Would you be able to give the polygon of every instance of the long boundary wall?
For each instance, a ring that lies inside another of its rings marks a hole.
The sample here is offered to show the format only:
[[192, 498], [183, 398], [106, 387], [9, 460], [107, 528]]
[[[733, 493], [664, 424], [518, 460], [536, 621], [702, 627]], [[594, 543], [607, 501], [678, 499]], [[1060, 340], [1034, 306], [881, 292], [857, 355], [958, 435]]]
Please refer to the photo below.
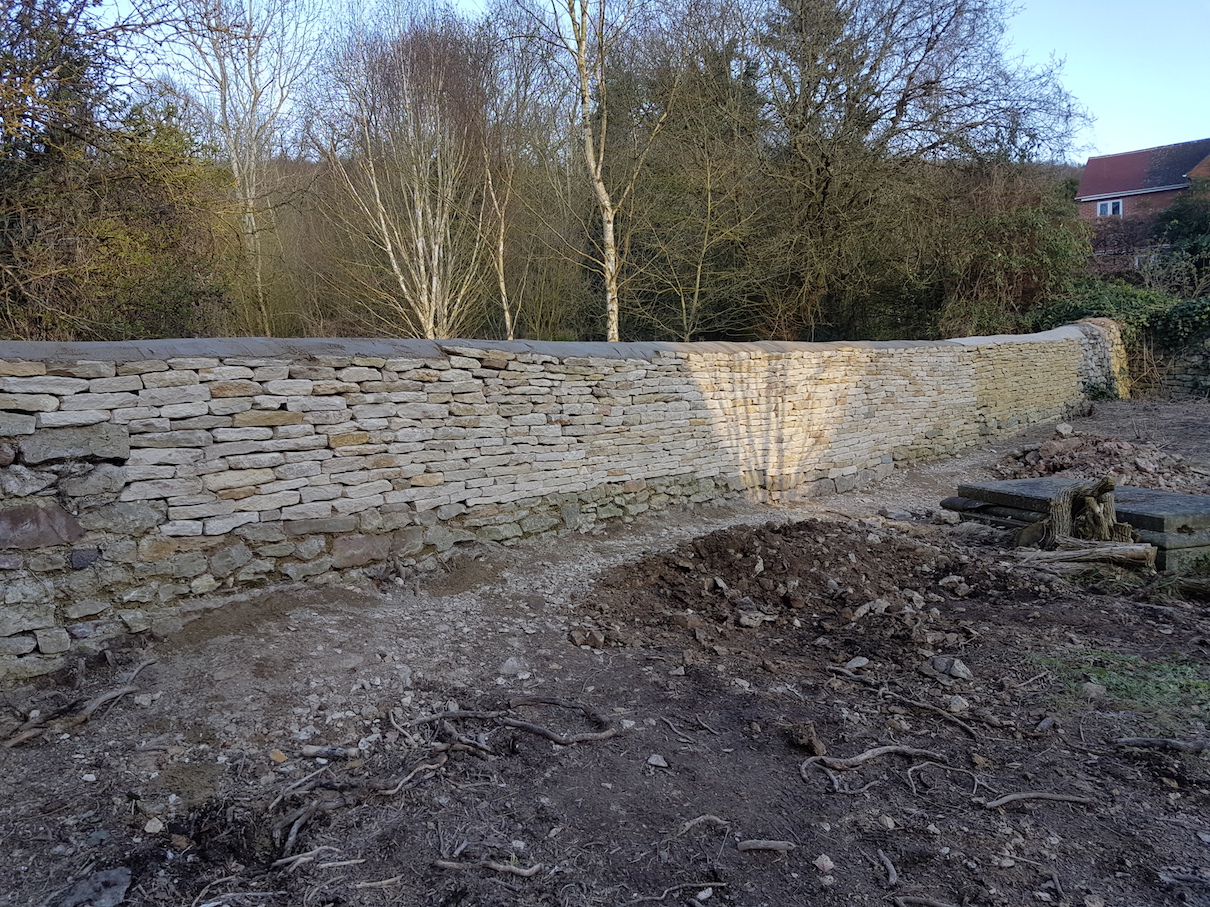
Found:
[[571, 531], [678, 502], [702, 502], [742, 491], [768, 498], [840, 493], [890, 474], [896, 462], [951, 453], [986, 437], [1059, 417], [1093, 390], [1120, 381], [1121, 343], [1115, 325], [1098, 321], [1038, 334], [930, 342], [799, 344], [595, 344], [259, 339], [188, 340], [101, 344], [0, 343], [0, 683], [53, 671], [72, 651], [93, 649], [123, 633], [169, 632], [191, 613], [239, 590], [270, 581], [328, 582], [447, 558], [462, 543]]

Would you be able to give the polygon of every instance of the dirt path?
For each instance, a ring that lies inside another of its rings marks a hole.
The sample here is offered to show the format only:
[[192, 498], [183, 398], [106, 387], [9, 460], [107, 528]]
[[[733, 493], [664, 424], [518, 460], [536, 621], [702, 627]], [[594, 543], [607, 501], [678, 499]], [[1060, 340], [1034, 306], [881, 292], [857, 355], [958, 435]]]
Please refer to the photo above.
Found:
[[[1210, 903], [1210, 775], [1206, 754], [1114, 742], [1129, 737], [1210, 740], [1210, 621], [1205, 606], [1175, 601], [1165, 586], [1105, 572], [1074, 585], [1010, 566], [984, 536], [930, 524], [927, 514], [964, 479], [994, 478], [1006, 455], [1050, 438], [1049, 429], [898, 474], [881, 487], [793, 507], [737, 505], [658, 513], [603, 533], [476, 549], [449, 570], [393, 589], [279, 588], [206, 614], [166, 641], [147, 640], [88, 667], [77, 691], [15, 690], [0, 735], [10, 738], [21, 721], [129, 685], [138, 689], [99, 707], [88, 722], [0, 750], [0, 766], [12, 792], [0, 805], [0, 904], [366, 905], [813, 904], [1129, 905]], [[1157, 446], [1197, 463], [1210, 456], [1210, 405], [1109, 405], [1075, 424], [1077, 431]], [[307, 756], [307, 746], [341, 749]]]

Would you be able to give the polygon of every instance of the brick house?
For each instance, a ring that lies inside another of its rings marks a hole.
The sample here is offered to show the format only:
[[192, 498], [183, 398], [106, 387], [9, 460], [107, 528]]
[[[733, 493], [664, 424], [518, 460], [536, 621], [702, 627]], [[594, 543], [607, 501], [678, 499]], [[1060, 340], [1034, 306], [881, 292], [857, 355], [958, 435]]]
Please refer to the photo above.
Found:
[[1171, 205], [1179, 195], [1189, 188], [1193, 179], [1210, 179], [1210, 138], [1118, 154], [1091, 157], [1085, 166], [1076, 197], [1081, 217], [1090, 220], [1118, 218], [1150, 222], [1159, 213]]
[[1151, 227], [1157, 216], [1188, 191], [1194, 180], [1210, 179], [1210, 138], [1201, 140], [1090, 158], [1085, 166], [1076, 196], [1080, 218], [1094, 224], [1092, 272], [1106, 276], [1121, 275], [1139, 268], [1153, 259], [1156, 251]]

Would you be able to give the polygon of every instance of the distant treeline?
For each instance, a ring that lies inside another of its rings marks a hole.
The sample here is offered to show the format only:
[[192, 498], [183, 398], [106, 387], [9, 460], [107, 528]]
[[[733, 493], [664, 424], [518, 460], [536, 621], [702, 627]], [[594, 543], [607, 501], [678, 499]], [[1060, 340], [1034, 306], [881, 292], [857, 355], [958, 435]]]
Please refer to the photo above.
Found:
[[245, 334], [517, 337], [554, 340], [919, 338], [1009, 330], [1043, 303], [1066, 297], [1087, 266], [1090, 232], [1075, 216], [1073, 168], [1060, 164], [1083, 115], [1050, 68], [1029, 68], [1005, 53], [1006, 0], [503, 0], [478, 17], [445, 6], [383, 2], [353, 18], [332, 18], [318, 0], [172, 0], [124, 16], [88, 0], [7, 0], [0, 31], [0, 336], [15, 339], [82, 339]]

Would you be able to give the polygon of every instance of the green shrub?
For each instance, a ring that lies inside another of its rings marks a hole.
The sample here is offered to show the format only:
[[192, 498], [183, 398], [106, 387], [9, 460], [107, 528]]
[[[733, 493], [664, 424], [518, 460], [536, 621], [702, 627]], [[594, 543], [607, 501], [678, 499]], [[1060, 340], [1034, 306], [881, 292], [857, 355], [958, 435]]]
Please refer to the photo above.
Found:
[[1180, 302], [1155, 320], [1154, 331], [1158, 340], [1169, 348], [1181, 347], [1210, 336], [1210, 297]]
[[1031, 330], [1046, 330], [1075, 322], [1085, 318], [1102, 317], [1113, 319], [1123, 325], [1123, 339], [1129, 344], [1141, 341], [1179, 301], [1161, 292], [1133, 287], [1120, 281], [1100, 281], [1090, 280], [1080, 284], [1071, 296], [1033, 309], [1025, 316], [1024, 326]]

